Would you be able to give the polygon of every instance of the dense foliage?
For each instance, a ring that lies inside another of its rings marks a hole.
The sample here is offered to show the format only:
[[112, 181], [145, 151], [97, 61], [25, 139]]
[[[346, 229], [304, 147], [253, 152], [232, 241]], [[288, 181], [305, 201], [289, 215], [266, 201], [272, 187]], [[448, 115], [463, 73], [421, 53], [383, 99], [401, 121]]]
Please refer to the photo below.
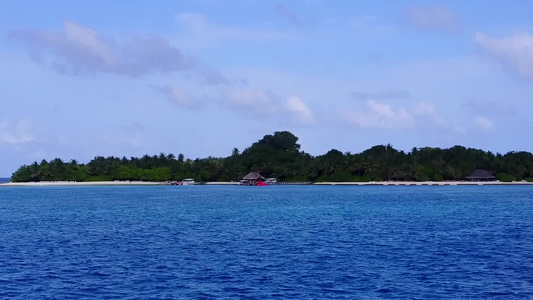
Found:
[[323, 155], [314, 157], [300, 150], [297, 137], [286, 131], [266, 135], [241, 153], [235, 148], [230, 156], [223, 158], [185, 159], [181, 153], [177, 158], [172, 154], [146, 155], [140, 158], [96, 157], [87, 164], [81, 164], [74, 160], [65, 162], [58, 158], [20, 167], [10, 179], [14, 182], [41, 181], [98, 181], [121, 180], [165, 181], [192, 178], [199, 182], [212, 181], [235, 181], [240, 179], [250, 171], [259, 171], [264, 177], [274, 177], [281, 181], [354, 181], [407, 180], [420, 181], [463, 180], [476, 169], [484, 169], [493, 172], [497, 178], [503, 181], [530, 180], [533, 175], [533, 155], [528, 152], [510, 152], [504, 155], [458, 146], [447, 149], [433, 148], [414, 148], [408, 153], [394, 149], [391, 145], [381, 145], [375, 146], [358, 154], [344, 153], [334, 149]]

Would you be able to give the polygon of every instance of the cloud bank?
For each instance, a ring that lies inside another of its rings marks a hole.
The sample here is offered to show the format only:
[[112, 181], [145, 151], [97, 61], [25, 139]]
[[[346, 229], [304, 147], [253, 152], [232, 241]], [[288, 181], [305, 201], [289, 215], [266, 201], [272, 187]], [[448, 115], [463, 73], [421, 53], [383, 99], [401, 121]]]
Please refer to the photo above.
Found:
[[34, 136], [31, 131], [31, 121], [28, 119], [21, 119], [13, 126], [8, 119], [4, 119], [0, 121], [0, 143], [4, 143], [11, 146], [15, 147], [19, 147], [25, 144], [35, 141]]
[[495, 59], [511, 72], [526, 79], [533, 79], [533, 35], [528, 33], [521, 33], [502, 38], [492, 37], [483, 33], [477, 33], [473, 39], [483, 53]]
[[197, 96], [180, 86], [161, 86], [151, 85], [151, 88], [163, 96], [169, 101], [183, 108], [189, 109], [200, 110], [210, 106], [216, 106], [222, 109], [235, 112], [247, 118], [256, 118], [266, 120], [276, 120], [280, 123], [301, 126], [309, 125], [315, 123], [315, 117], [311, 110], [303, 100], [297, 96], [283, 97], [267, 90], [242, 87], [227, 85], [209, 94], [205, 94], [201, 96]]
[[276, 119], [281, 123], [287, 123], [294, 125], [303, 126], [315, 123], [315, 116], [304, 101], [299, 96], [292, 96], [285, 98], [279, 96], [271, 92], [259, 89], [239, 88], [227, 88], [222, 91], [221, 96], [222, 99], [221, 104], [230, 109], [240, 112], [246, 116], [250, 116], [261, 117], [269, 119]]
[[388, 104], [383, 103], [379, 103], [373, 100], [368, 100], [366, 103], [366, 111], [355, 110], [342, 112], [342, 116], [345, 121], [363, 129], [395, 129], [408, 128], [414, 126], [414, 119], [411, 113], [409, 113], [406, 109], [402, 108], [395, 109]]
[[68, 21], [63, 25], [63, 31], [58, 32], [39, 30], [24, 30], [12, 31], [9, 36], [11, 39], [27, 45], [31, 51], [40, 55], [47, 53], [51, 59], [51, 63], [54, 68], [62, 73], [70, 74], [97, 73], [108, 73], [133, 76], [139, 76], [154, 72], [166, 73], [193, 69], [196, 64], [195, 59], [184, 56], [180, 50], [172, 45], [164, 38], [155, 34], [134, 37], [127, 42], [121, 44], [111, 38], [105, 37], [92, 28], [84, 27], [74, 22]]
[[[435, 135], [465, 134], [467, 131], [456, 119], [447, 119], [439, 115], [435, 107], [432, 103], [424, 102], [419, 102], [408, 108], [400, 107], [394, 107], [389, 104], [380, 102], [373, 100], [367, 100], [365, 109], [353, 110], [347, 109], [340, 113], [340, 118], [345, 122], [359, 129], [376, 130], [396, 130], [415, 129]], [[482, 117], [475, 120], [474, 125], [483, 132], [491, 132], [494, 127], [488, 119]]]
[[300, 125], [306, 125], [314, 123], [314, 116], [309, 109], [305, 103], [298, 97], [292, 96], [287, 99], [286, 106], [287, 110], [291, 113], [295, 122]]

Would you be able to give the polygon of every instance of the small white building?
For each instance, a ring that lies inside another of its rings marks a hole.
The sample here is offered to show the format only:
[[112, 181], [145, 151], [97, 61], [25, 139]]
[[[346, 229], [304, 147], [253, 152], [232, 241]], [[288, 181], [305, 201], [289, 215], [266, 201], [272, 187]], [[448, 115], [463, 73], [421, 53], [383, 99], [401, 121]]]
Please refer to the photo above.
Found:
[[184, 179], [181, 181], [181, 185], [194, 185], [195, 183], [194, 179], [190, 178], [186, 178], [188, 179]]

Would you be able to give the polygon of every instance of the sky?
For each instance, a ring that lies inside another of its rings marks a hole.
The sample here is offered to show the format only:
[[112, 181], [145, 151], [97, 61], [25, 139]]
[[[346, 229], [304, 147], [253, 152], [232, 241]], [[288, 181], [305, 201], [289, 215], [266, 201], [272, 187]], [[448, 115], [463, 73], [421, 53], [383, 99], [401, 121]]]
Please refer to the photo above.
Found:
[[533, 125], [533, 22], [533, 2], [516, 0], [511, 3], [490, 0], [452, 1], [231, 0], [83, 1], [0, 0], [0, 177], [8, 177], [21, 165], [58, 158], [86, 163], [96, 156], [138, 157], [163, 153], [184, 154], [185, 158], [227, 157], [235, 147], [241, 151], [267, 134], [287, 129], [298, 137], [302, 151], [319, 156], [334, 148], [343, 152], [358, 153], [375, 145], [386, 144], [407, 152], [414, 147], [449, 147], [460, 145], [504, 154], [510, 151], [533, 151], [533, 141], [529, 132]]

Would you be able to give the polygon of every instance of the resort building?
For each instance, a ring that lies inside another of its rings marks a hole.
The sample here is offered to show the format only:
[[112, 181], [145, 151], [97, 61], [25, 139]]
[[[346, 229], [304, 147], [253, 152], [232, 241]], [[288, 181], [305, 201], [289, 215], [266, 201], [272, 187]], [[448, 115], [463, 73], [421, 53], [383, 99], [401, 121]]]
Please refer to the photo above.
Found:
[[241, 183], [243, 185], [257, 185], [258, 182], [262, 180], [263, 181], [265, 180], [265, 176], [264, 178], [260, 173], [256, 172], [251, 172], [242, 178]]
[[467, 180], [474, 181], [495, 181], [496, 179], [491, 173], [485, 170], [481, 169], [478, 169], [474, 171], [470, 176], [466, 177]]

